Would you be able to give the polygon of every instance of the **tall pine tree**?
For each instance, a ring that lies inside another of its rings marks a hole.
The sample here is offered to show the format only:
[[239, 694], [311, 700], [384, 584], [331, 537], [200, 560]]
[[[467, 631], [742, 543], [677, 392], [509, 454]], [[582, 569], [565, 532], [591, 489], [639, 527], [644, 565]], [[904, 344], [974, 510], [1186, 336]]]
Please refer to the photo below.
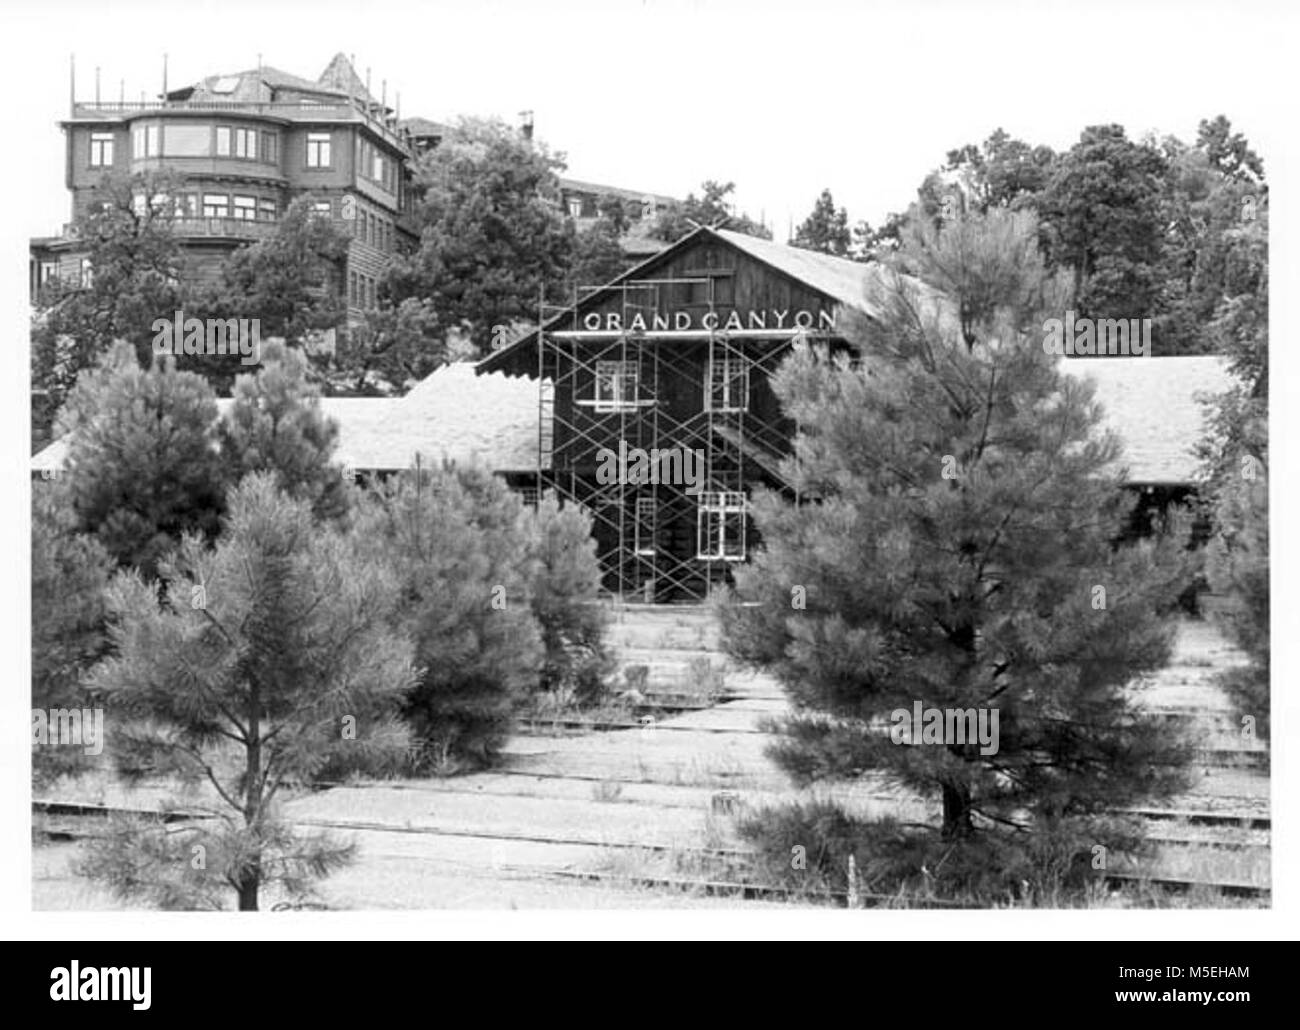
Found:
[[108, 590], [113, 655], [95, 668], [89, 683], [104, 699], [113, 730], [110, 746], [127, 778], [170, 774], [211, 788], [211, 819], [178, 833], [130, 825], [93, 843], [81, 868], [125, 897], [145, 897], [166, 908], [222, 907], [233, 889], [240, 910], [256, 910], [262, 890], [272, 883], [292, 896], [308, 895], [314, 882], [348, 862], [355, 849], [325, 836], [296, 834], [278, 815], [279, 797], [342, 753], [368, 744], [367, 736], [401, 738], [382, 731], [396, 719], [396, 707], [414, 683], [410, 641], [392, 630], [395, 585], [382, 567], [360, 562], [348, 538], [313, 521], [309, 505], [278, 492], [270, 473], [256, 473], [232, 491], [224, 532], [212, 551], [190, 536], [175, 561], [162, 568], [162, 592], [133, 573], [121, 573]]
[[[981, 218], [914, 227], [901, 257], [923, 282], [893, 277], [881, 292], [879, 320], [860, 319], [855, 331], [860, 367], [811, 348], [798, 349], [773, 381], [786, 412], [801, 426], [789, 472], [813, 500], [798, 506], [771, 493], [758, 496], [754, 516], [765, 546], [735, 577], [740, 604], [723, 609], [727, 644], [733, 655], [774, 671], [797, 708], [774, 755], [799, 782], [878, 773], [942, 805], [942, 822], [919, 834], [943, 847], [972, 844], [999, 827], [997, 845], [1175, 787], [1180, 753], [1134, 705], [1128, 689], [1136, 676], [1165, 664], [1173, 644], [1170, 611], [1185, 571], [1179, 543], [1172, 534], [1117, 548], [1132, 502], [1115, 469], [1121, 442], [1101, 430], [1091, 384], [1063, 374], [1043, 346], [1043, 324], [1065, 307], [1064, 283], [1045, 274], [1032, 215], [996, 210]], [[917, 702], [925, 709], [983, 709], [999, 716], [996, 753], [973, 742], [896, 744], [889, 731], [896, 710], [912, 713]]]

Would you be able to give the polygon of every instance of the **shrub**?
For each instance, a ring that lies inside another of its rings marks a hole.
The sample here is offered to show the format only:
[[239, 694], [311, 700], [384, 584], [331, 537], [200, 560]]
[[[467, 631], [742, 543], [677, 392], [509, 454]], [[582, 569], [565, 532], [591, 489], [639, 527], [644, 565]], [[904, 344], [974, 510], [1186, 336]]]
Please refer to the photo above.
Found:
[[562, 506], [551, 493], [541, 500], [535, 513], [533, 554], [536, 561], [531, 603], [540, 629], [545, 655], [540, 684], [546, 691], [561, 688], [572, 691], [579, 704], [597, 703], [603, 696], [613, 663], [603, 643], [609, 615], [599, 600], [601, 574], [589, 516], [573, 505]]
[[445, 465], [407, 473], [367, 494], [353, 520], [356, 545], [373, 560], [388, 563], [398, 583], [398, 619], [415, 642], [419, 681], [402, 709], [418, 743], [417, 769], [442, 771], [490, 764], [510, 729], [515, 706], [535, 688], [544, 654], [531, 603], [532, 565], [529, 517], [518, 498], [488, 472]]

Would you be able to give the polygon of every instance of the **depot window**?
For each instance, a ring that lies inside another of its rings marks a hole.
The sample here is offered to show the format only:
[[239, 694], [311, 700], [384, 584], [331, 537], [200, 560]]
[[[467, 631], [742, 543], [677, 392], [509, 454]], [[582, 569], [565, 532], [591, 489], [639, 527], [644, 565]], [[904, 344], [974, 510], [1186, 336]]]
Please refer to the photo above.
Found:
[[651, 556], [655, 555], [655, 521], [656, 505], [654, 496], [640, 496], [636, 499], [635, 508], [634, 533], [634, 550], [637, 555]]
[[626, 361], [597, 361], [595, 380], [595, 410], [602, 413], [619, 411], [631, 407], [636, 407], [638, 398], [639, 370], [636, 362]]
[[749, 368], [747, 363], [737, 355], [728, 353], [715, 353], [710, 362], [710, 378], [708, 408], [715, 411], [746, 411], [748, 406], [749, 382]]
[[697, 525], [697, 558], [708, 560], [742, 561], [745, 556], [746, 516], [747, 509], [745, 495], [741, 492], [725, 492], [711, 491], [702, 494], [698, 510]]

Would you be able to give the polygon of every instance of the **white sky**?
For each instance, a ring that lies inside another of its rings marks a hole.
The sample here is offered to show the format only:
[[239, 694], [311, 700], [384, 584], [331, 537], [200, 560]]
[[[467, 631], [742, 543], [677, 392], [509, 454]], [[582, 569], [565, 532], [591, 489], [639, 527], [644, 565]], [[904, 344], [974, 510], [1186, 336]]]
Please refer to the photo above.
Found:
[[1295, 35], [1269, 24], [1268, 8], [1250, 4], [1086, 4], [827, 3], [814, 0], [738, 3], [709, 0], [543, 4], [486, 0], [469, 3], [315, 2], [127, 3], [43, 3], [20, 14], [25, 44], [9, 48], [23, 67], [22, 103], [10, 105], [34, 184], [19, 212], [26, 235], [50, 234], [67, 218], [63, 140], [55, 121], [67, 111], [69, 52], [77, 55], [79, 97], [93, 97], [95, 65], [101, 66], [102, 97], [116, 100], [123, 78], [128, 99], [160, 90], [162, 53], [168, 53], [172, 88], [208, 75], [266, 64], [314, 79], [336, 51], [354, 54], [360, 75], [370, 66], [374, 93], [386, 77], [390, 102], [400, 89], [403, 113], [448, 120], [458, 113], [497, 114], [515, 123], [521, 109], [535, 110], [538, 136], [568, 155], [570, 176], [683, 197], [707, 178], [736, 181], [740, 208], [767, 219], [779, 239], [807, 213], [824, 185], [855, 219], [873, 221], [908, 205], [921, 178], [957, 145], [982, 141], [997, 125], [1031, 142], [1067, 148], [1085, 125], [1117, 120], [1135, 137], [1150, 128], [1192, 139], [1199, 119], [1224, 112], [1267, 158], [1271, 135], [1290, 119], [1269, 117], [1281, 98], [1271, 81], [1294, 59]]

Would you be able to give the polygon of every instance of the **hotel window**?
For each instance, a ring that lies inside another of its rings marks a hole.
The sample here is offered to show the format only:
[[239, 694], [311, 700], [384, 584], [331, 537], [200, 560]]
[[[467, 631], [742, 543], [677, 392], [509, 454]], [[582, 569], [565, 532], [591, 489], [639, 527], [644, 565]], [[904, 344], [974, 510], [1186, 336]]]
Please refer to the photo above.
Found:
[[165, 123], [163, 139], [163, 155], [170, 157], [208, 157], [212, 155], [213, 141], [212, 126], [207, 124], [184, 123], [177, 121]]
[[133, 157], [137, 159], [157, 156], [159, 152], [159, 127], [155, 125], [140, 125], [133, 128]]
[[114, 162], [114, 137], [112, 133], [92, 133], [90, 139], [90, 167], [111, 167]]
[[233, 196], [233, 217], [238, 220], [253, 221], [256, 217], [256, 197], [242, 196]]
[[654, 496], [640, 496], [636, 498], [634, 526], [634, 552], [639, 555], [655, 555], [655, 517], [656, 505]]
[[278, 215], [277, 202], [273, 199], [262, 198], [258, 200], [258, 216], [259, 220], [273, 222], [277, 219]]
[[93, 285], [93, 270], [90, 258], [84, 257], [80, 259], [79, 274], [80, 287], [89, 288]]
[[732, 354], [715, 355], [710, 362], [710, 383], [707, 409], [717, 411], [746, 411], [748, 406], [749, 367], [739, 356]]
[[231, 135], [232, 131], [229, 127], [223, 126], [216, 127], [216, 152], [217, 156], [229, 156], [231, 153]]
[[635, 362], [609, 361], [597, 361], [595, 381], [595, 411], [602, 413], [613, 412], [636, 406], [638, 391], [639, 370]]
[[234, 151], [236, 157], [255, 160], [257, 156], [257, 134], [254, 130], [246, 129], [235, 129], [234, 134]]
[[271, 164], [278, 164], [278, 135], [271, 132], [262, 132], [262, 157], [263, 161]]
[[375, 181], [381, 183], [385, 183], [384, 157], [376, 152], [373, 156], [371, 178]]
[[356, 308], [359, 304], [358, 274], [354, 271], [349, 273], [349, 305]]
[[583, 202], [580, 197], [570, 197], [567, 203], [569, 216], [575, 219], [582, 218]]
[[310, 168], [327, 168], [331, 166], [331, 133], [308, 132], [306, 142], [306, 166]]
[[203, 198], [203, 217], [208, 218], [224, 218], [229, 216], [229, 199], [227, 195], [205, 194]]
[[38, 275], [39, 285], [43, 287], [49, 284], [56, 278], [58, 266], [57, 262], [53, 261], [41, 261], [39, 265]]
[[330, 200], [314, 201], [312, 207], [312, 212], [314, 216], [328, 219], [332, 217], [332, 204]]
[[706, 492], [701, 495], [697, 524], [697, 557], [706, 560], [741, 561], [745, 556], [746, 504], [744, 493], [739, 492]]
[[194, 218], [198, 216], [198, 196], [194, 194], [182, 194], [174, 197], [173, 216], [177, 218]]

